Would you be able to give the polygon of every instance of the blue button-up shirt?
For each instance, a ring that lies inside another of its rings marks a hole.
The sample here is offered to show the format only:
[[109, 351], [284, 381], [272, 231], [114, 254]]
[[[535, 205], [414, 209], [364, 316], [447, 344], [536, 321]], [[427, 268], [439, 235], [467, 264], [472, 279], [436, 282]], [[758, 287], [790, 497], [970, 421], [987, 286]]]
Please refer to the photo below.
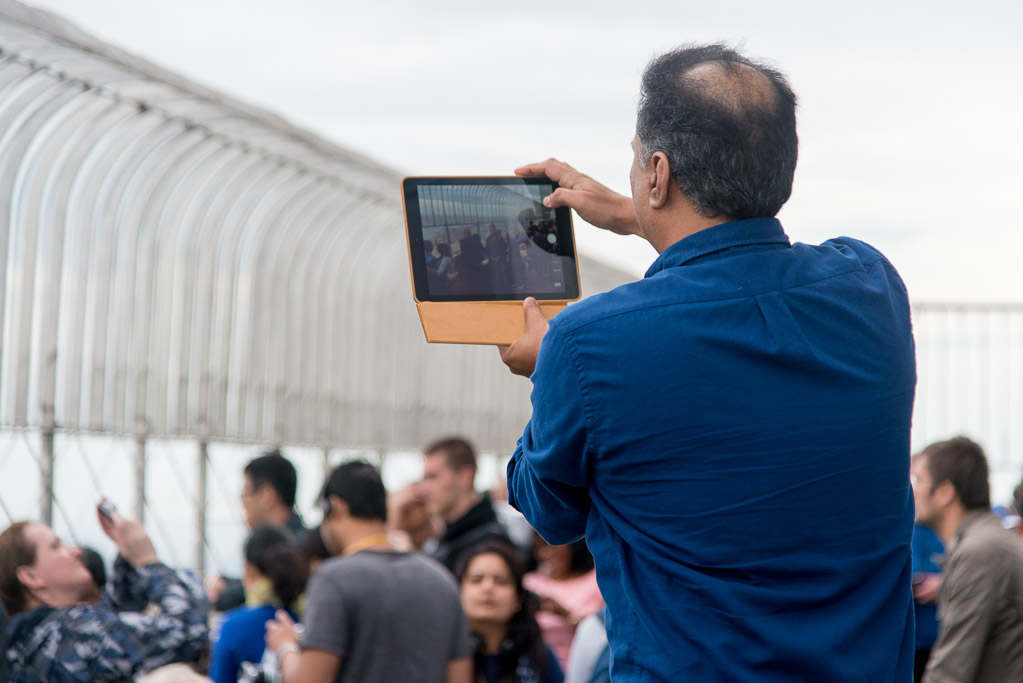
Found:
[[856, 240], [841, 237], [818, 246], [792, 244], [775, 218], [726, 223], [691, 235], [664, 250], [643, 279], [573, 305], [551, 320], [533, 375], [533, 413], [508, 468], [510, 500], [550, 543], [567, 543], [585, 535], [596, 560], [599, 585], [607, 603], [613, 681], [911, 681], [914, 644], [911, 556], [913, 506], [909, 483], [909, 434], [915, 382], [915, 362], [907, 294], [895, 270], [878, 251]]

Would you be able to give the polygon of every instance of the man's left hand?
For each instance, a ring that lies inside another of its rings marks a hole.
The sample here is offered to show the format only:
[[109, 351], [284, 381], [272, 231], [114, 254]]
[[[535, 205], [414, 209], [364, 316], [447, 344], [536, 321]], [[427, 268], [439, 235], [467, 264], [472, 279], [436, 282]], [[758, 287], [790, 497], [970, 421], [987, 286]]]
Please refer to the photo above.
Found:
[[274, 653], [278, 652], [282, 646], [288, 643], [298, 644], [298, 638], [294, 622], [285, 610], [277, 610], [274, 620], [270, 620], [266, 622], [266, 633], [265, 638], [266, 646]]
[[913, 592], [916, 602], [921, 603], [936, 603], [937, 601], [943, 575], [935, 573], [927, 573], [921, 582], [913, 586]]
[[548, 319], [544, 315], [537, 300], [529, 296], [523, 301], [523, 306], [526, 328], [524, 334], [508, 346], [498, 346], [502, 361], [508, 366], [512, 373], [528, 377], [532, 375], [543, 338], [549, 327]]

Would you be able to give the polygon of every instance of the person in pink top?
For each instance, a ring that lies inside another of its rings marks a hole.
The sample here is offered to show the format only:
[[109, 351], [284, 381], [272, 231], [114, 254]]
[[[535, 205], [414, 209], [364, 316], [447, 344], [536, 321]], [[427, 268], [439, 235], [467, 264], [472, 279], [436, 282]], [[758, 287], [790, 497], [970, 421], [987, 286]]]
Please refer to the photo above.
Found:
[[523, 578], [524, 586], [540, 598], [540, 610], [536, 615], [545, 641], [552, 648], [562, 668], [566, 667], [570, 648], [577, 624], [584, 618], [597, 612], [605, 604], [597, 584], [593, 558], [584, 539], [565, 545], [550, 546], [537, 534], [534, 541], [534, 552], [539, 565], [537, 571], [528, 574]]

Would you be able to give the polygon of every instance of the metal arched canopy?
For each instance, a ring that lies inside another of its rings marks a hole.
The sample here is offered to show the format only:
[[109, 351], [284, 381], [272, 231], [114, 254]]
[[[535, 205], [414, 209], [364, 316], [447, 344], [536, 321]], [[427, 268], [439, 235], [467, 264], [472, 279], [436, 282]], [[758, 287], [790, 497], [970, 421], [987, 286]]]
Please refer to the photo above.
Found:
[[[426, 345], [411, 296], [397, 172], [293, 126], [278, 117], [226, 97], [102, 43], [47, 12], [0, 0], [0, 213], [5, 219], [0, 247], [0, 425], [238, 441], [406, 449], [443, 434], [464, 433], [486, 451], [509, 452], [529, 415], [528, 382], [511, 376], [490, 348]], [[582, 258], [584, 293], [606, 290], [631, 278], [608, 266]]]

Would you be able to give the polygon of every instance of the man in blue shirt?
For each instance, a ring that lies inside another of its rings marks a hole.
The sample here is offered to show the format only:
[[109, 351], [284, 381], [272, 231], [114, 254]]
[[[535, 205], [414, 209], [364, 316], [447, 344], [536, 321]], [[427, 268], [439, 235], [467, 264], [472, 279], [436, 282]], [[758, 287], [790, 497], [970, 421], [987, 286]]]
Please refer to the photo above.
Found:
[[533, 413], [508, 468], [509, 499], [550, 543], [567, 543], [585, 534], [596, 560], [598, 579], [606, 604], [614, 681], [912, 681], [914, 642], [911, 551], [913, 511], [909, 480], [909, 431], [916, 376], [907, 293], [895, 270], [875, 248], [845, 237], [814, 246], [790, 243], [775, 215], [789, 197], [796, 159], [795, 97], [782, 75], [723, 46], [686, 47], [653, 60], [644, 75], [630, 178], [631, 201], [556, 159], [520, 168], [521, 175], [546, 175], [561, 185], [545, 203], [570, 206], [590, 224], [647, 239], [660, 254], [643, 279], [570, 306], [547, 324], [534, 300], [525, 301], [526, 334], [501, 352], [512, 371], [532, 377]]

